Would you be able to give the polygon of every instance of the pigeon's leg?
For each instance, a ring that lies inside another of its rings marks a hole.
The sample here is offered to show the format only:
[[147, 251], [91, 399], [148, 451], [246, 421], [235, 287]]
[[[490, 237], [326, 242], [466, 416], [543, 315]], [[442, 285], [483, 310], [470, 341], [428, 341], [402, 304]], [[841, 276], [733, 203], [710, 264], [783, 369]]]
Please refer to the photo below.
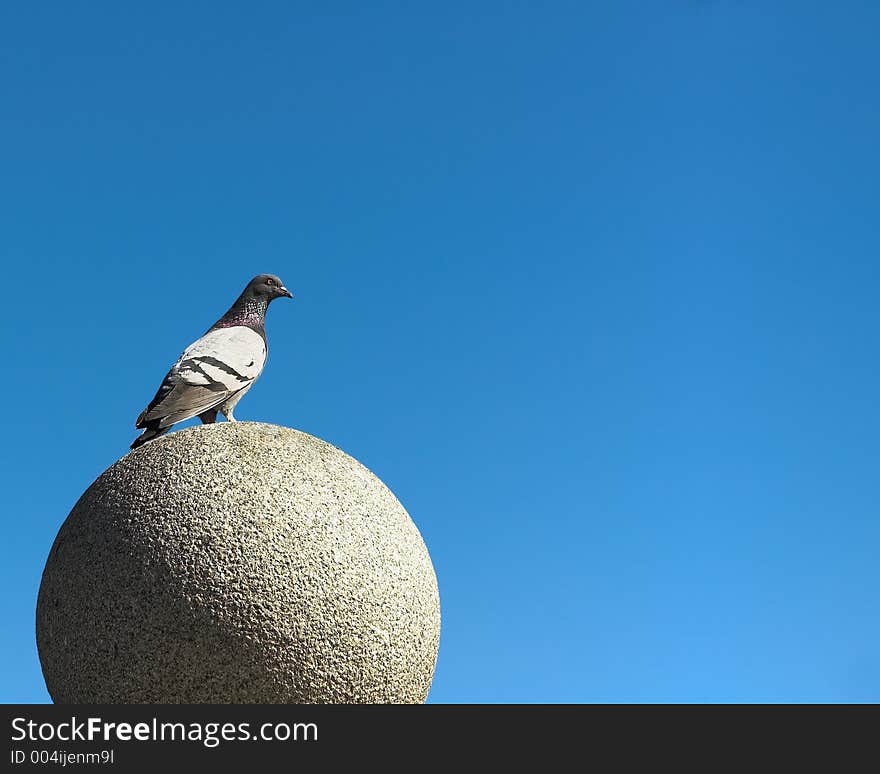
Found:
[[228, 422], [236, 422], [233, 413], [236, 406], [239, 401], [252, 385], [251, 383], [232, 395], [225, 401], [217, 407], [220, 413], [221, 412]]
[[199, 415], [199, 419], [201, 420], [203, 424], [208, 424], [215, 423], [217, 418], [218, 410], [216, 409], [211, 409], [206, 411]]

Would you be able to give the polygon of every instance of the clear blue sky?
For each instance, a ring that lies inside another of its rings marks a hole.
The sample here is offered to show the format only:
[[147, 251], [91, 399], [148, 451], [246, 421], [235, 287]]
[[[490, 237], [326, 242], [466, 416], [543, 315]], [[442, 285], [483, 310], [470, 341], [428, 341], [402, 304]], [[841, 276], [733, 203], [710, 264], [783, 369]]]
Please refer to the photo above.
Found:
[[262, 379], [239, 406], [237, 417], [294, 426], [328, 440], [367, 464], [393, 489], [416, 521], [433, 557], [441, 588], [443, 631], [432, 702], [755, 701], [880, 701], [880, 365], [880, 150], [880, 10], [875, 2], [713, 2], [179, 3], [6, 3], [0, 10], [0, 238], [6, 320], [0, 561], [2, 701], [48, 702], [35, 648], [34, 611], [41, 571], [56, 531], [89, 482], [128, 450], [135, 418], [180, 350], [217, 318], [255, 272], [279, 273], [297, 297], [269, 311], [270, 358]]

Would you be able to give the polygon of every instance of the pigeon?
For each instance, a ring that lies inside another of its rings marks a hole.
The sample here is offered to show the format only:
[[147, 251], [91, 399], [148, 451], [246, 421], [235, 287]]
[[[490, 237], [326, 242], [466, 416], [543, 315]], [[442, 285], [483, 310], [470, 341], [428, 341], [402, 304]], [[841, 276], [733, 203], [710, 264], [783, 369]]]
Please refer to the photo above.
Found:
[[293, 296], [276, 275], [262, 274], [253, 278], [229, 310], [200, 338], [188, 346], [166, 375], [155, 396], [137, 419], [135, 427], [144, 431], [131, 445], [132, 450], [165, 433], [176, 423], [198, 416], [204, 424], [214, 423], [219, 412], [230, 422], [236, 421], [233, 414], [235, 406], [260, 375], [265, 364], [268, 352], [264, 326], [268, 305], [276, 298]]

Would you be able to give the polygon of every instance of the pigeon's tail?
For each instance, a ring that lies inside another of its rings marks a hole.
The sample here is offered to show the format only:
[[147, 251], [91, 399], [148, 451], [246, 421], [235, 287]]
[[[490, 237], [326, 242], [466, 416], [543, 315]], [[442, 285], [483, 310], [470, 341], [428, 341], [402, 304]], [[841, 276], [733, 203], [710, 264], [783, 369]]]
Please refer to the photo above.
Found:
[[141, 435], [134, 440], [130, 447], [132, 450], [151, 440], [164, 434], [171, 428], [169, 427], [159, 427], [157, 422], [148, 424], [151, 426], [146, 427]]

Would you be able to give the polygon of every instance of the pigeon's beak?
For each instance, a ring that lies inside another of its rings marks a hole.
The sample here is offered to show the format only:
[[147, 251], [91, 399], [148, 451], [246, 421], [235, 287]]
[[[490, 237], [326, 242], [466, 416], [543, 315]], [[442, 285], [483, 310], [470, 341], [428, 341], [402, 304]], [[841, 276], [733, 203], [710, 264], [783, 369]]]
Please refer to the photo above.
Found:
[[278, 289], [279, 294], [283, 296], [293, 299], [293, 294], [285, 287], [283, 286]]

